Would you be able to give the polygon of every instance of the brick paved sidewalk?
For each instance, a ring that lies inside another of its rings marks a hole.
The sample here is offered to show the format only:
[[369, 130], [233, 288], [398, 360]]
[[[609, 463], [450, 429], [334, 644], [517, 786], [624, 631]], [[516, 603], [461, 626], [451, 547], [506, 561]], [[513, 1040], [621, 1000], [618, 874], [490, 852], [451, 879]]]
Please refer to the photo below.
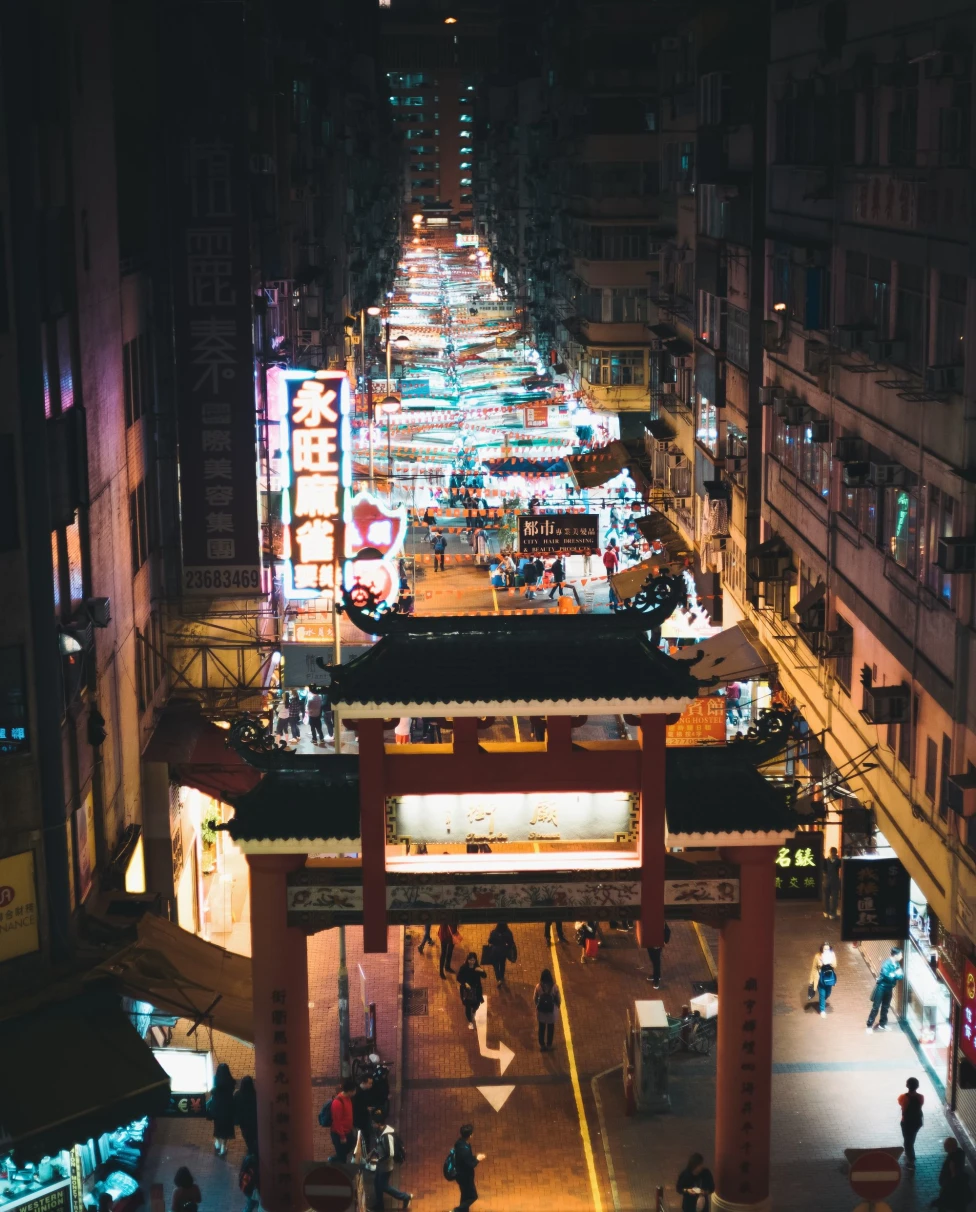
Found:
[[[859, 952], [839, 940], [838, 922], [825, 923], [817, 904], [782, 904], [777, 908], [774, 1031], [772, 1204], [780, 1212], [850, 1212], [856, 1202], [848, 1183], [844, 1148], [901, 1145], [897, 1099], [908, 1076], [918, 1076], [926, 1102], [925, 1124], [917, 1142], [918, 1169], [888, 1201], [894, 1212], [915, 1212], [928, 1206], [936, 1191], [942, 1140], [952, 1133], [936, 1092], [918, 1060], [910, 1039], [892, 1024], [886, 1034], [865, 1034], [865, 1023], [873, 980]], [[626, 1119], [620, 1105], [618, 1075], [601, 1083], [620, 1193], [619, 1211], [649, 1207], [658, 1182], [665, 1185], [672, 1209], [678, 1208], [673, 1182], [687, 1155], [696, 1149], [710, 1158], [714, 1145], [714, 1058], [675, 1057], [671, 1073], [672, 1111], [666, 1116]], [[825, 937], [833, 943], [838, 957], [838, 979], [825, 1020], [807, 1002], [806, 987], [813, 954]]]

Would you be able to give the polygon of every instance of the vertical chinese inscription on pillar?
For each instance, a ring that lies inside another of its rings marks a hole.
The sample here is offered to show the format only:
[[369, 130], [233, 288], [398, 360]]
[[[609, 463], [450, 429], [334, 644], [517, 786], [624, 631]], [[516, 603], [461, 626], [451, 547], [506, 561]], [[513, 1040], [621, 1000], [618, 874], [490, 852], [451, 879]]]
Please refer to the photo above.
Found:
[[[746, 977], [743, 982], [741, 991], [731, 1012], [735, 1014], [740, 1025], [738, 1034], [739, 1052], [740, 1096], [737, 1151], [738, 1157], [738, 1193], [744, 1197], [752, 1194], [752, 1161], [757, 1069], [755, 1056], [757, 1024], [755, 1012], [758, 1003], [759, 983], [757, 977]], [[764, 1075], [764, 1080], [768, 1080], [768, 1075]]]
[[274, 989], [270, 998], [270, 1013], [273, 1073], [271, 1098], [272, 1104], [271, 1146], [268, 1151], [272, 1164], [271, 1189], [287, 1199], [290, 1193], [293, 1179], [291, 1160], [291, 1125], [288, 1056], [288, 1021], [285, 989]]

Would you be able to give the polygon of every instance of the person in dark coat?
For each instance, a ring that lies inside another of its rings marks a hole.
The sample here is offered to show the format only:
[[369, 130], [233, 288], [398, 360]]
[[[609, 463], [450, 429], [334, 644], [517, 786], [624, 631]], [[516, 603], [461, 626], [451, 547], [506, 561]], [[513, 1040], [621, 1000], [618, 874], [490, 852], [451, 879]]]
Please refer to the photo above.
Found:
[[235, 1138], [235, 1112], [234, 1099], [236, 1083], [227, 1064], [222, 1062], [216, 1070], [214, 1085], [207, 1103], [207, 1114], [213, 1123], [214, 1147], [219, 1156], [225, 1156], [227, 1142]]
[[676, 1183], [676, 1190], [682, 1198], [681, 1212], [697, 1212], [699, 1196], [705, 1195], [706, 1207], [710, 1201], [710, 1196], [715, 1190], [714, 1180], [710, 1171], [704, 1167], [704, 1160], [702, 1155], [696, 1152], [691, 1155], [685, 1168], [679, 1176]]
[[972, 1200], [972, 1191], [964, 1152], [954, 1138], [947, 1138], [944, 1142], [944, 1150], [946, 1154], [939, 1176], [939, 1194], [931, 1204], [941, 1212], [966, 1212]]
[[464, 965], [461, 966], [457, 974], [457, 980], [460, 987], [461, 999], [465, 1009], [469, 1030], [475, 1030], [474, 1017], [478, 1008], [484, 1000], [482, 981], [487, 977], [486, 971], [478, 966], [476, 952], [469, 952]]
[[470, 1138], [474, 1130], [472, 1124], [467, 1123], [460, 1126], [460, 1135], [453, 1148], [455, 1164], [456, 1180], [459, 1186], [460, 1196], [459, 1202], [454, 1212], [467, 1212], [478, 1198], [475, 1182], [475, 1167], [487, 1157], [483, 1153], [474, 1154], [470, 1144]]
[[564, 565], [561, 554], [557, 556], [552, 566], [552, 578], [553, 584], [548, 597], [551, 599], [557, 594], [562, 597], [565, 572]]
[[367, 1075], [359, 1083], [353, 1095], [353, 1127], [362, 1133], [365, 1147], [368, 1151], [372, 1146], [373, 1113], [377, 1106], [373, 1090], [373, 1076]]
[[505, 979], [506, 963], [510, 960], [514, 961], [515, 951], [515, 941], [509, 926], [505, 923], [498, 923], [489, 936], [488, 943], [491, 948], [491, 961], [498, 984], [503, 986]]
[[257, 1111], [256, 1092], [253, 1078], [248, 1074], [241, 1079], [240, 1086], [234, 1097], [234, 1121], [241, 1130], [241, 1134], [246, 1146], [247, 1153], [256, 1154], [258, 1149], [257, 1132]]
[[196, 1208], [202, 1201], [202, 1195], [189, 1169], [185, 1166], [180, 1166], [174, 1178], [174, 1191], [171, 1203], [171, 1212], [196, 1212]]

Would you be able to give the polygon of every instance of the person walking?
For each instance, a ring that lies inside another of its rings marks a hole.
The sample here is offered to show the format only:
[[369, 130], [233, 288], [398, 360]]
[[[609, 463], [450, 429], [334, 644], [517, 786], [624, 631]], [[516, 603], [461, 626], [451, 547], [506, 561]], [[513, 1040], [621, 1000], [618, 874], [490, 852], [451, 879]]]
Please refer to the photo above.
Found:
[[[655, 947], [646, 947], [652, 970], [651, 975], [645, 979], [652, 984], [655, 989], [659, 989], [661, 981], [661, 965], [663, 946]], [[663, 945], [667, 945], [671, 938], [671, 930], [669, 925], [666, 921], [664, 924]]]
[[355, 1146], [356, 1136], [353, 1119], [353, 1098], [356, 1088], [356, 1081], [352, 1077], [343, 1079], [341, 1088], [334, 1097], [331, 1104], [331, 1118], [330, 1133], [335, 1153], [328, 1159], [330, 1163], [336, 1161], [344, 1164]]
[[202, 1201], [202, 1196], [192, 1174], [186, 1166], [182, 1166], [177, 1170], [174, 1180], [174, 1191], [171, 1203], [171, 1212], [196, 1212], [199, 1205]]
[[888, 1014], [893, 993], [898, 981], [904, 978], [904, 971], [901, 965], [902, 951], [897, 947], [892, 947], [890, 955], [882, 964], [872, 996], [872, 1007], [867, 1020], [866, 1029], [870, 1034], [874, 1026], [875, 1019], [878, 1018], [878, 1030], [886, 1031]]
[[391, 1185], [393, 1168], [398, 1162], [398, 1141], [394, 1130], [387, 1122], [383, 1111], [377, 1109], [373, 1114], [373, 1128], [377, 1142], [369, 1154], [369, 1161], [375, 1164], [373, 1212], [383, 1212], [385, 1194], [400, 1202], [403, 1209], [408, 1208], [413, 1198], [413, 1194], [400, 1191]]
[[554, 981], [550, 971], [547, 967], [541, 973], [533, 994], [533, 998], [537, 1013], [539, 1046], [541, 1051], [552, 1050], [556, 1011], [562, 1002], [559, 989]]
[[311, 734], [312, 743], [324, 743], [324, 737], [322, 723], [322, 717], [324, 705], [322, 697], [317, 691], [313, 691], [308, 697], [306, 708]]
[[236, 1125], [241, 1129], [241, 1133], [248, 1154], [256, 1154], [258, 1150], [257, 1123], [257, 1105], [254, 1078], [247, 1074], [241, 1080], [239, 1088], [234, 1096], [234, 1116]]
[[458, 1183], [460, 1196], [458, 1205], [452, 1212], [467, 1212], [478, 1199], [478, 1195], [475, 1183], [475, 1170], [478, 1164], [487, 1159], [484, 1153], [475, 1154], [469, 1142], [474, 1130], [472, 1123], [461, 1124], [458, 1138], [452, 1150], [454, 1165], [455, 1179]]
[[593, 960], [597, 958], [599, 942], [599, 929], [597, 923], [582, 921], [576, 923], [576, 941], [581, 947], [580, 963], [585, 963], [588, 957], [586, 952], [590, 943], [595, 945], [589, 948]]
[[506, 554], [498, 566], [498, 570], [504, 578], [506, 586], [509, 588], [514, 588], [517, 569], [511, 554]]
[[488, 535], [486, 530], [483, 525], [479, 524], [474, 531], [473, 538], [473, 546], [475, 557], [475, 561], [477, 565], [482, 565], [487, 557], [488, 551]]
[[561, 555], [557, 555], [552, 566], [552, 587], [548, 595], [550, 600], [557, 594], [562, 597], [563, 592], [565, 572], [565, 568]]
[[905, 1168], [913, 1171], [916, 1167], [915, 1140], [923, 1124], [923, 1112], [924, 1096], [918, 1093], [919, 1080], [911, 1076], [906, 1083], [906, 1093], [899, 1096], [898, 1101], [901, 1111], [901, 1129], [906, 1155]]
[[508, 961], [515, 962], [517, 958], [517, 950], [515, 941], [509, 926], [505, 923], [498, 923], [489, 935], [488, 944], [491, 949], [491, 961], [498, 985], [504, 985], [505, 981], [506, 965]]
[[536, 566], [534, 561], [530, 559], [524, 561], [521, 569], [525, 587], [525, 596], [526, 600], [533, 600], [535, 596], [535, 590], [538, 579]]
[[353, 1113], [353, 1126], [355, 1130], [362, 1134], [364, 1148], [368, 1151], [373, 1147], [373, 1112], [379, 1108], [373, 1089], [374, 1084], [372, 1075], [366, 1074], [359, 1082], [353, 1095], [352, 1101]]
[[288, 709], [288, 722], [291, 735], [295, 740], [300, 739], [300, 726], [304, 712], [302, 703], [297, 691], [292, 691], [290, 698]]
[[681, 1212], [707, 1212], [710, 1204], [710, 1196], [715, 1190], [714, 1180], [710, 1171], [704, 1165], [704, 1157], [696, 1152], [690, 1156], [686, 1166], [677, 1179], [676, 1190], [682, 1198]]
[[972, 1190], [966, 1164], [965, 1153], [954, 1138], [946, 1138], [943, 1146], [946, 1156], [939, 1175], [939, 1195], [932, 1202], [931, 1206], [943, 1212], [965, 1212], [972, 1200]]
[[434, 554], [434, 571], [445, 571], [445, 556], [447, 545], [447, 541], [445, 536], [442, 531], [437, 531], [434, 536], [432, 545]]
[[216, 1070], [213, 1087], [206, 1105], [206, 1114], [213, 1124], [214, 1149], [220, 1157], [225, 1155], [227, 1142], [235, 1138], [234, 1113], [234, 1100], [236, 1083], [227, 1064], [221, 1062]]
[[243, 1158], [238, 1179], [239, 1187], [245, 1198], [243, 1212], [253, 1212], [260, 1204], [259, 1158], [256, 1150], [249, 1150]]
[[456, 977], [460, 990], [461, 1000], [465, 1010], [469, 1030], [475, 1030], [474, 1019], [477, 1010], [484, 1000], [482, 981], [487, 977], [487, 972], [478, 966], [476, 952], [469, 952], [464, 964], [460, 968]]
[[431, 921], [424, 922], [424, 935], [418, 947], [418, 952], [422, 955], [427, 944], [433, 947], [433, 939], [431, 933]]
[[565, 943], [568, 941], [564, 935], [562, 921], [546, 921], [544, 924], [545, 939], [546, 945], [552, 945], [551, 932], [551, 928], [555, 926], [557, 938], [561, 942]]
[[837, 962], [835, 954], [829, 942], [825, 941], [813, 958], [808, 987], [808, 992], [811, 998], [814, 990], [818, 991], [819, 1001], [819, 1012], [821, 1016], [826, 1016], [826, 1004], [837, 981], [836, 966]]
[[438, 939], [440, 951], [439, 966], [439, 974], [441, 978], [446, 979], [446, 973], [455, 971], [451, 965], [451, 961], [455, 944], [454, 939], [454, 930], [450, 922], [442, 922], [438, 928]]
[[824, 917], [828, 919], [836, 919], [838, 915], [838, 907], [841, 889], [841, 877], [842, 861], [839, 857], [837, 847], [831, 847], [827, 858], [823, 859], [823, 891]]

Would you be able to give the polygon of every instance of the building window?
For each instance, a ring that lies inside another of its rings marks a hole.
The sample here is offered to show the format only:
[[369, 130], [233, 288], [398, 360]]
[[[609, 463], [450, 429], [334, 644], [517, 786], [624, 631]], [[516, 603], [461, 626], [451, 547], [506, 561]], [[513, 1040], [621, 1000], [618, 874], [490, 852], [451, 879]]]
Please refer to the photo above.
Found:
[[914, 87], [895, 89], [892, 107], [888, 115], [888, 164], [895, 166], [914, 167], [916, 162], [918, 115], [918, 89]]
[[729, 203], [720, 194], [722, 187], [714, 184], [703, 184], [699, 186], [698, 229], [700, 233], [716, 239], [726, 238], [728, 232]]
[[592, 350], [589, 356], [589, 383], [607, 386], [643, 386], [645, 382], [644, 359], [644, 350]]
[[699, 319], [698, 334], [701, 340], [712, 348], [717, 349], [722, 349], [726, 312], [726, 300], [701, 289], [699, 295]]
[[835, 658], [834, 667], [835, 678], [845, 692], [850, 696], [853, 668], [853, 639], [854, 633], [852, 625], [840, 615], [836, 617], [836, 640], [840, 654]]
[[934, 802], [936, 793], [938, 758], [938, 747], [935, 741], [929, 737], [926, 741], [926, 755], [924, 775], [924, 791], [927, 798]]
[[696, 427], [696, 440], [714, 456], [718, 454], [719, 435], [718, 412], [715, 404], [704, 396], [699, 396]]
[[726, 352], [728, 359], [743, 370], [748, 371], [749, 367], [749, 315], [746, 310], [729, 304], [726, 313]]
[[952, 742], [950, 737], [943, 734], [942, 743], [940, 776], [939, 783], [939, 811], [942, 818], [946, 819], [948, 812], [948, 780], [951, 772], [952, 754]]
[[150, 548], [149, 514], [145, 478], [130, 494], [129, 503], [131, 568], [133, 575], [137, 574], [148, 559]]
[[123, 396], [126, 428], [130, 427], [146, 413], [152, 411], [152, 362], [150, 337], [148, 333], [139, 335], [123, 345]]
[[917, 725], [919, 706], [919, 696], [913, 696], [911, 717], [910, 722], [899, 724], [897, 756], [899, 764], [914, 775], [915, 763], [915, 733]]
[[869, 486], [857, 488], [843, 486], [841, 498], [841, 511], [852, 524], [874, 544], [877, 540], [877, 489]]
[[726, 110], [727, 74], [722, 72], [711, 72], [700, 76], [699, 118], [702, 125], [718, 125], [727, 119]]
[[898, 263], [898, 285], [896, 303], [897, 310], [896, 314], [895, 335], [906, 346], [902, 362], [907, 368], [920, 371], [924, 363], [927, 322], [924, 305], [924, 282], [925, 272], [920, 266]]
[[938, 552], [938, 539], [953, 537], [957, 505], [954, 498], [930, 485], [928, 492], [927, 513], [924, 543], [921, 562], [923, 579], [931, 591], [948, 605], [953, 603], [953, 577], [943, 572], [936, 563]]
[[660, 250], [659, 242], [651, 240], [650, 227], [634, 226], [591, 226], [588, 231], [588, 258], [594, 260], [647, 260], [657, 256]]
[[964, 336], [967, 284], [965, 276], [941, 273], [937, 306], [935, 352], [934, 365], [964, 365]]
[[[802, 426], [788, 426], [782, 417], [774, 416], [772, 428], [772, 455], [825, 500], [829, 493], [831, 463], [828, 443], [813, 441], [814, 433], [812, 421]], [[814, 413], [812, 420], [825, 420], [820, 414]]]
[[893, 487], [884, 489], [884, 538], [886, 550], [894, 561], [913, 575], [916, 571], [918, 530], [918, 503], [916, 490], [902, 487]]

